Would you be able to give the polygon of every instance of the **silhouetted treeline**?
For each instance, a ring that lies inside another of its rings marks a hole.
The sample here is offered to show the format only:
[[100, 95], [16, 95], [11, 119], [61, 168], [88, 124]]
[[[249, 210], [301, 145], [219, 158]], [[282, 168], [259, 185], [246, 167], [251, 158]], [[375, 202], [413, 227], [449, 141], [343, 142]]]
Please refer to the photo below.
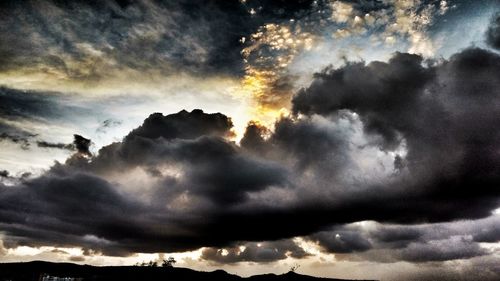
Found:
[[86, 265], [79, 265], [67, 263], [54, 263], [35, 261], [36, 262], [18, 263], [8, 263], [0, 264], [0, 281], [41, 281], [43, 275], [78, 278], [78, 280], [91, 281], [112, 281], [135, 280], [140, 281], [145, 280], [152, 281], [156, 280], [175, 281], [249, 281], [343, 281], [339, 279], [318, 278], [299, 274], [292, 272], [280, 275], [270, 274], [260, 275], [244, 278], [236, 275], [230, 274], [222, 270], [218, 270], [211, 272], [202, 272], [184, 268], [177, 268], [169, 266], [163, 267], [120, 266], [97, 267]]

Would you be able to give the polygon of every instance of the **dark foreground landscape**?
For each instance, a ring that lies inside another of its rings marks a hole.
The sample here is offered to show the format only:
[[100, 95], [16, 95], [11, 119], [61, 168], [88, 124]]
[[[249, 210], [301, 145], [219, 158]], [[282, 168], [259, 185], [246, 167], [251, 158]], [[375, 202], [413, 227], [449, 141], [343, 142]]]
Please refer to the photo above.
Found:
[[211, 272], [201, 272], [185, 268], [165, 267], [114, 266], [104, 267], [100, 267], [85, 265], [79, 265], [68, 263], [53, 263], [47, 262], [35, 261], [24, 263], [8, 263], [0, 264], [0, 281], [59, 281], [116, 280], [149, 280], [210, 281], [214, 280], [221, 281], [238, 281], [236, 280], [260, 281], [347, 281], [343, 279], [319, 278], [291, 272], [281, 275], [269, 274], [252, 276], [245, 278], [219, 270]]

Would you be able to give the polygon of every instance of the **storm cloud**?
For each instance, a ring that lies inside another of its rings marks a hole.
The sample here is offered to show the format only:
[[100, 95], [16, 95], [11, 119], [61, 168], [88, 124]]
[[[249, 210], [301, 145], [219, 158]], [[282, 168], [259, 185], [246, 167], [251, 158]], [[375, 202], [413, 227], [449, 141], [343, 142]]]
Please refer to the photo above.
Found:
[[[36, 245], [55, 242], [52, 237], [57, 237], [58, 245], [82, 245], [111, 255], [131, 253], [139, 251], [184, 250], [209, 245], [227, 244], [226, 238], [222, 239], [215, 232], [209, 239], [203, 229], [217, 224], [217, 213], [248, 200], [248, 193], [257, 192], [271, 186], [286, 185], [285, 170], [277, 164], [241, 153], [237, 145], [220, 137], [230, 133], [231, 121], [222, 114], [205, 114], [200, 109], [189, 113], [185, 111], [170, 115], [153, 114], [138, 128], [125, 137], [123, 141], [103, 148], [99, 151], [99, 155], [87, 162], [86, 158], [70, 158], [66, 165], [58, 164], [42, 176], [32, 181], [27, 181], [17, 188], [3, 187], [1, 202], [12, 202], [3, 206], [2, 229], [18, 238], [5, 240], [6, 245]], [[144, 198], [138, 198], [142, 191], [128, 192], [119, 186], [127, 183], [112, 183], [105, 179], [106, 175], [126, 171], [132, 172], [138, 167], [147, 172], [147, 176], [151, 177], [151, 168], [155, 167], [154, 180]], [[13, 202], [32, 205], [29, 213], [20, 212], [16, 217]], [[20, 225], [18, 219], [26, 219], [31, 217], [39, 222], [35, 225]], [[153, 222], [160, 228], [155, 230], [143, 228]], [[90, 192], [88, 202], [80, 196], [80, 192]], [[53, 222], [61, 225], [60, 229], [52, 227]], [[124, 224], [117, 221], [117, 214], [124, 215], [120, 219]], [[72, 217], [81, 217], [82, 221], [73, 221]], [[171, 168], [180, 175], [172, 174]], [[137, 218], [135, 223], [129, 218]], [[177, 130], [186, 127], [182, 132]], [[78, 182], [83, 183], [75, 188]], [[86, 233], [78, 236], [81, 231]]]
[[278, 241], [257, 243], [256, 242], [246, 243], [236, 246], [222, 249], [212, 248], [206, 248], [203, 250], [201, 258], [207, 260], [223, 264], [228, 264], [240, 262], [273, 262], [279, 260], [286, 259], [287, 257], [302, 258], [309, 256], [309, 254], [292, 240], [282, 240]]
[[204, 270], [219, 268], [243, 275], [300, 268], [300, 273], [358, 279], [405, 280], [499, 280], [500, 239], [500, 114], [499, 2], [495, 0], [466, 1], [460, 0], [379, 1], [323, 0], [202, 0], [74, 1], [44, 0], [36, 1], [0, 1], [0, 261], [5, 262], [39, 259], [100, 265], [141, 263], [142, 259], [174, 257], [179, 265]]
[[[27, 3], [15, 1], [4, 1], [0, 7], [0, 12], [3, 16], [0, 22], [0, 32], [4, 35], [0, 41], [0, 71], [7, 72], [15, 69], [20, 72], [41, 71], [47, 73], [55, 73], [68, 79], [83, 81], [98, 81], [113, 75], [117, 69], [136, 71], [162, 72], [165, 76], [180, 71], [202, 76], [209, 74], [234, 75], [239, 76], [243, 74], [244, 67], [240, 52], [241, 38], [254, 32], [263, 23], [285, 21], [292, 14], [308, 8], [312, 2], [308, 0], [288, 1], [285, 10], [282, 1], [252, 1], [244, 5], [239, 0], [223, 1], [215, 1], [209, 0], [194, 4], [190, 1], [102, 1], [95, 2], [81, 1], [64, 2], [47, 0]], [[255, 18], [250, 12], [251, 9], [259, 10], [260, 16]]]
[[372, 143], [384, 151], [395, 153], [399, 150], [406, 150], [406, 157], [397, 160], [399, 170], [404, 163], [405, 171], [394, 183], [394, 190], [405, 189], [409, 198], [422, 198], [421, 214], [431, 209], [442, 210], [425, 219], [432, 220], [446, 219], [447, 213], [452, 217], [462, 217], [461, 211], [451, 206], [469, 202], [469, 207], [474, 200], [484, 207], [469, 209], [466, 216], [486, 216], [497, 203], [495, 187], [499, 180], [498, 134], [495, 129], [499, 121], [496, 115], [500, 101], [498, 91], [500, 84], [497, 73], [500, 69], [500, 56], [482, 49], [468, 49], [451, 57], [449, 61], [425, 67], [420, 56], [396, 53], [388, 63], [373, 62], [367, 65], [363, 63], [351, 63], [339, 69], [332, 69], [319, 73], [310, 87], [299, 92], [293, 101], [295, 114], [308, 116], [321, 115], [325, 116], [334, 115], [341, 111], [350, 111], [357, 115], [363, 124], [363, 131], [373, 139]]
[[[371, 254], [386, 250], [378, 261], [401, 260], [417, 263], [471, 258], [486, 255], [485, 250], [478, 245], [479, 241], [497, 241], [498, 229], [491, 225], [480, 233], [470, 231], [468, 236], [449, 229], [449, 235], [434, 237], [426, 230], [411, 225], [423, 223], [437, 223], [489, 217], [498, 204], [498, 191], [500, 159], [498, 124], [500, 55], [482, 49], [470, 48], [454, 55], [449, 60], [433, 62], [416, 55], [397, 53], [387, 62], [349, 62], [339, 68], [329, 68], [317, 74], [310, 86], [298, 92], [293, 101], [293, 115], [278, 119], [272, 131], [255, 122], [250, 123], [240, 145], [233, 142], [232, 119], [220, 113], [207, 114], [200, 110], [184, 111], [168, 115], [153, 113], [121, 140], [103, 147], [94, 155], [87, 154], [91, 140], [75, 136], [75, 147], [88, 157], [73, 157], [63, 164], [58, 163], [40, 177], [20, 181], [16, 186], [0, 185], [0, 225], [5, 236], [4, 247], [49, 245], [77, 246], [111, 255], [126, 255], [138, 252], [159, 252], [193, 250], [204, 246], [203, 258], [220, 263], [233, 263], [247, 261], [268, 262], [293, 257], [300, 258], [308, 256], [290, 237], [303, 236], [318, 243], [326, 252], [355, 254], [370, 260]], [[372, 233], [344, 225], [360, 221], [376, 221], [382, 223], [397, 223], [399, 227], [383, 228]]]
[[318, 243], [324, 252], [339, 254], [351, 254], [342, 256], [343, 259], [362, 260], [384, 263], [389, 263], [401, 260], [416, 263], [429, 263], [443, 261], [457, 260], [488, 256], [493, 251], [480, 245], [482, 243], [495, 243], [500, 241], [500, 237], [497, 225], [500, 218], [497, 214], [484, 219], [426, 224], [396, 225], [392, 224], [383, 224], [372, 221], [361, 222], [339, 226], [308, 236], [308, 240]]

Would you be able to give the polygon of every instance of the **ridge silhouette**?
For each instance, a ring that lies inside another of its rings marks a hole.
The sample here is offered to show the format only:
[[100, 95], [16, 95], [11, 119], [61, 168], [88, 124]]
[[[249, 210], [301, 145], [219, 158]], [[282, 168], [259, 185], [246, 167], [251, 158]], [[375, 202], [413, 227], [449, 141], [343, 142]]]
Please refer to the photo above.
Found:
[[349, 281], [345, 279], [325, 278], [314, 277], [300, 274], [291, 271], [284, 274], [270, 274], [256, 275], [248, 277], [241, 277], [219, 269], [211, 272], [196, 271], [191, 269], [174, 267], [153, 267], [131, 266], [101, 266], [80, 265], [69, 263], [55, 263], [39, 261], [32, 262], [18, 263], [6, 263], [0, 264], [0, 281], [41, 281], [44, 276], [69, 277], [75, 279], [67, 279], [74, 281], [100, 281], [147, 280], [151, 281], [156, 280], [181, 281], [253, 281]]

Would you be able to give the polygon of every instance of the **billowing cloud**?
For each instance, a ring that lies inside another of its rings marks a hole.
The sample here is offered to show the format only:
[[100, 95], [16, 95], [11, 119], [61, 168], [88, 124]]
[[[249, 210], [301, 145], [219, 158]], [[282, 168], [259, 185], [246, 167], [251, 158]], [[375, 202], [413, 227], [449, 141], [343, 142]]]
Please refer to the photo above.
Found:
[[[429, 220], [440, 219], [452, 205], [478, 200], [485, 209], [468, 210], [469, 215], [486, 215], [491, 207], [497, 204], [494, 185], [498, 180], [498, 144], [499, 134], [491, 132], [498, 120], [494, 113], [499, 103], [497, 89], [500, 84], [497, 76], [500, 59], [496, 54], [480, 49], [469, 49], [453, 56], [450, 60], [436, 66], [423, 67], [421, 57], [415, 55], [397, 54], [387, 63], [374, 62], [367, 65], [363, 63], [349, 64], [339, 69], [328, 70], [319, 74], [310, 87], [300, 92], [293, 100], [295, 113], [310, 116], [315, 114], [326, 115], [335, 114], [342, 110], [348, 110], [358, 115], [363, 124], [363, 129], [366, 134], [373, 136], [375, 144], [383, 150], [396, 152], [400, 148], [404, 148], [407, 153], [403, 160], [406, 171], [395, 184], [408, 190], [406, 196], [413, 197], [412, 194], [425, 197], [426, 205], [421, 212], [434, 208], [443, 210], [434, 217], [428, 217]], [[453, 216], [460, 216], [461, 211], [457, 209]]]
[[[253, 95], [256, 102], [256, 117], [270, 124], [277, 115], [280, 110], [289, 108], [289, 102], [295, 91], [303, 85], [297, 80], [311, 73], [301, 68], [300, 58], [309, 58], [305, 65], [317, 64], [324, 68], [325, 64], [321, 57], [341, 46], [346, 47], [339, 51], [335, 59], [340, 60], [349, 57], [359, 58], [361, 54], [358, 50], [368, 41], [371, 49], [387, 49], [398, 50], [432, 57], [437, 49], [428, 31], [436, 19], [443, 16], [449, 8], [447, 1], [355, 1], [333, 0], [331, 1], [313, 1], [307, 8], [295, 13], [288, 13], [291, 18], [287, 21], [278, 21], [265, 24], [250, 36], [241, 38], [243, 42], [247, 42], [242, 51], [245, 64], [245, 75], [243, 82], [246, 89]], [[318, 50], [322, 50], [320, 58], [316, 58], [315, 54]], [[255, 16], [259, 17], [260, 11], [256, 10]]]
[[[276, 164], [243, 154], [236, 145], [220, 137], [230, 133], [231, 121], [222, 114], [206, 114], [198, 109], [190, 113], [183, 111], [177, 114], [166, 116], [154, 113], [142, 125], [125, 137], [122, 143], [116, 143], [101, 149], [98, 156], [89, 162], [84, 158], [70, 158], [67, 165], [56, 165], [40, 178], [24, 182], [16, 189], [3, 188], [2, 200], [34, 205], [28, 209], [37, 211], [20, 212], [18, 216], [12, 217], [14, 205], [4, 206], [3, 231], [14, 235], [5, 242], [11, 245], [35, 245], [56, 242], [51, 237], [57, 237], [58, 245], [81, 245], [111, 254], [144, 251], [181, 250], [210, 245], [227, 244], [227, 238], [209, 229], [219, 224], [217, 217], [226, 208], [239, 212], [233, 205], [248, 201], [248, 193], [257, 192], [271, 186], [286, 185], [285, 170]], [[149, 175], [157, 178], [147, 191], [145, 201], [139, 200], [140, 191], [118, 192], [119, 184], [105, 179], [105, 175], [133, 170], [141, 166]], [[38, 225], [19, 225], [21, 218], [38, 220]], [[110, 235], [122, 235], [118, 240], [129, 241], [123, 244]], [[80, 191], [91, 197], [87, 200], [79, 195]], [[118, 213], [122, 215], [123, 224], [116, 220]], [[50, 227], [52, 223], [60, 224], [61, 229]], [[135, 236], [144, 231], [145, 236], [141, 238]], [[135, 242], [130, 241], [131, 237], [140, 238]], [[155, 225], [152, 229], [146, 230], [151, 223]], [[129, 218], [136, 218], [137, 222], [131, 222]], [[46, 230], [34, 233], [38, 228]], [[80, 216], [81, 221], [72, 219]], [[210, 239], [205, 235], [212, 233]], [[78, 182], [83, 183], [75, 188]], [[157, 245], [159, 240], [166, 239]], [[82, 235], [75, 235], [81, 231]]]
[[[498, 216], [500, 172], [500, 141], [498, 109], [500, 105], [500, 55], [494, 51], [471, 46], [447, 58], [432, 58], [438, 42], [431, 40], [433, 22], [458, 7], [451, 1], [291, 1], [201, 1], [204, 3], [152, 1], [87, 3], [83, 2], [62, 3], [48, 0], [26, 4], [13, 1], [0, 4], [0, 14], [10, 13], [0, 20], [0, 69], [0, 100], [0, 140], [3, 150], [0, 173], [0, 253], [13, 253], [18, 246], [80, 248], [62, 253], [50, 252], [75, 262], [94, 261], [97, 257], [198, 250], [200, 262], [217, 266], [244, 263], [285, 264], [297, 258], [311, 263], [310, 268], [333, 261], [386, 266], [397, 262], [400, 266], [428, 269], [435, 265], [457, 264], [463, 272], [476, 272], [466, 266], [492, 269], [483, 275], [492, 280], [500, 272], [492, 264], [498, 260]], [[95, 83], [103, 92], [115, 87], [106, 79], [130, 80], [112, 91], [121, 96], [98, 96], [38, 90], [18, 90], [31, 85], [31, 75], [49, 77], [53, 85], [69, 82], [83, 83], [91, 93]], [[221, 81], [229, 76], [231, 83], [213, 91], [218, 98], [206, 107], [211, 112], [257, 110], [243, 132], [242, 116], [229, 117], [221, 113], [206, 113], [194, 106], [202, 96], [192, 93], [209, 86], [204, 79]], [[63, 154], [63, 158], [45, 170], [25, 177], [19, 169], [18, 153]], [[159, 77], [168, 83], [176, 80], [178, 75], [185, 77], [180, 86], [134, 96], [127, 90], [144, 77]], [[375, 53], [400, 50], [387, 59], [363, 61], [358, 49], [369, 44]], [[488, 44], [495, 49], [496, 16], [486, 34]], [[418, 280], [441, 274], [454, 279], [456, 272], [434, 269], [429, 276], [413, 276]], [[171, 115], [156, 112], [178, 112], [180, 100], [188, 100], [186, 109]], [[240, 108], [225, 99], [229, 97], [246, 101]], [[146, 99], [155, 105], [137, 109]], [[249, 97], [256, 108], [246, 108]], [[310, 77], [313, 69], [324, 69]]]
[[[240, 147], [231, 141], [231, 119], [221, 114], [207, 114], [199, 110], [168, 115], [153, 114], [120, 141], [104, 147], [91, 159], [73, 158], [63, 165], [57, 165], [40, 178], [25, 181], [16, 189], [3, 188], [3, 228], [8, 237], [7, 245], [55, 243], [52, 236], [65, 245], [81, 245], [110, 253], [186, 250], [212, 245], [211, 260], [224, 259], [214, 250], [241, 241], [265, 241], [310, 234], [334, 225], [364, 220], [388, 221], [406, 223], [425, 221], [439, 222], [461, 218], [487, 217], [498, 203], [494, 186], [498, 183], [498, 135], [495, 129], [498, 119], [495, 113], [497, 101], [499, 55], [480, 49], [467, 49], [448, 60], [425, 66], [420, 56], [398, 53], [388, 62], [350, 63], [338, 69], [328, 69], [318, 74], [310, 87], [299, 92], [293, 101], [295, 116], [281, 118], [272, 132], [255, 123], [250, 124]], [[457, 240], [418, 244], [420, 234], [410, 231], [391, 235], [383, 234], [380, 239], [384, 243], [408, 241], [402, 244], [420, 250], [400, 250], [399, 255], [403, 260], [418, 261], [433, 249], [460, 242], [471, 256], [483, 254], [472, 238], [442, 238]], [[340, 231], [334, 235], [318, 233], [310, 237], [321, 242], [325, 249], [342, 253], [369, 251], [374, 245], [353, 231]], [[460, 253], [451, 252], [438, 259], [461, 258]], [[375, 155], [380, 160], [371, 164], [363, 162]], [[82, 205], [70, 203], [76, 194]], [[36, 225], [24, 225], [22, 221], [37, 221]], [[80, 192], [92, 197], [85, 203]], [[24, 212], [15, 206], [32, 206]], [[39, 200], [25, 200], [34, 196]]]
[[[35, 180], [23, 183], [15, 188], [1, 185], [1, 199], [3, 206], [1, 213], [2, 229], [3, 233], [13, 233], [12, 237], [3, 240], [6, 246], [47, 244], [70, 245], [78, 245], [82, 247], [96, 248], [108, 254], [114, 254], [120, 247], [113, 247], [117, 242], [99, 238], [99, 234], [94, 231], [100, 228], [100, 231], [112, 230], [114, 224], [125, 225], [127, 220], [119, 210], [127, 210], [128, 214], [138, 214], [139, 210], [132, 202], [119, 194], [106, 182], [94, 176], [80, 173], [73, 174], [63, 168], [54, 167], [51, 172]], [[19, 220], [25, 220], [30, 223], [24, 224]], [[19, 204], [31, 207], [26, 208]], [[112, 249], [109, 253], [107, 247]], [[124, 224], [119, 223], [121, 220]]]
[[[243, 92], [252, 96], [256, 103], [256, 117], [271, 123], [280, 109], [289, 107], [290, 98], [298, 86], [299, 71], [294, 66], [295, 60], [323, 43], [331, 47], [339, 43], [351, 44], [351, 38], [363, 38], [379, 45], [401, 43], [398, 50], [430, 55], [435, 50], [427, 32], [435, 19], [446, 11], [438, 1], [373, 1], [369, 2], [296, 0], [292, 1], [245, 1], [233, 0], [224, 2], [207, 0], [195, 5], [189, 1], [141, 1], [129, 2], [103, 1], [97, 4], [78, 1], [67, 3], [46, 0], [28, 4], [14, 1], [3, 2], [0, 8], [0, 13], [5, 14], [0, 23], [0, 32], [5, 35], [0, 42], [0, 76], [7, 84], [22, 88], [36, 87], [79, 92], [101, 87], [108, 82], [119, 88], [123, 83], [122, 78], [128, 77], [133, 84], [145, 81], [157, 83], [167, 77], [223, 77], [242, 78]], [[123, 87], [124, 93], [131, 88]]]
[[[92, 182], [95, 193], [104, 192], [107, 208], [123, 209], [112, 201], [147, 209], [152, 202], [154, 213], [147, 212], [142, 215], [146, 221], [158, 220], [155, 225], [174, 224], [183, 229], [165, 235], [163, 239], [186, 239], [185, 244], [178, 243], [174, 249], [191, 248], [205, 244], [223, 245], [233, 241], [284, 238], [312, 232], [330, 224], [369, 219], [408, 222], [421, 220], [438, 221], [458, 218], [486, 216], [497, 204], [493, 186], [497, 181], [498, 158], [494, 151], [499, 138], [494, 129], [498, 121], [493, 113], [498, 99], [495, 90], [499, 83], [497, 78], [485, 76], [498, 72], [498, 55], [479, 49], [470, 49], [456, 55], [449, 61], [433, 66], [422, 66], [422, 59], [417, 55], [397, 54], [388, 63], [354, 64], [319, 74], [311, 86], [298, 94], [294, 100], [294, 113], [310, 116], [297, 120], [285, 118], [278, 122], [274, 131], [266, 140], [261, 135], [264, 131], [253, 123], [242, 141], [245, 151], [223, 137], [230, 136], [231, 120], [222, 114], [206, 114], [199, 110], [168, 115], [153, 114], [121, 141], [105, 147], [89, 162], [82, 160], [54, 168], [40, 179], [24, 183], [25, 187], [18, 189], [29, 194], [33, 185], [45, 185], [50, 195], [65, 180], [76, 186], [79, 180]], [[404, 145], [407, 151], [397, 174], [388, 175], [384, 185], [380, 182], [358, 187], [359, 183], [344, 178], [357, 172], [352, 156], [358, 148], [350, 147], [356, 117], [362, 123], [363, 136], [374, 139], [366, 144], [385, 151], [395, 151]], [[137, 200], [132, 190], [127, 194], [115, 193], [111, 175], [140, 168], [155, 178], [144, 200]], [[353, 249], [369, 249], [370, 242], [356, 242], [356, 234], [343, 233], [326, 247], [343, 252]], [[113, 243], [112, 235], [129, 232], [93, 233], [88, 225], [88, 234]], [[276, 229], [268, 234], [262, 234], [252, 229], [256, 222]], [[235, 232], [213, 231], [223, 225], [233, 225]], [[106, 223], [116, 224], [114, 216], [109, 222], [96, 223], [100, 232]], [[291, 220], [308, 220], [293, 227], [287, 224]], [[288, 200], [274, 196], [273, 192], [288, 194]], [[403, 205], [399, 203], [403, 194], [411, 200]], [[24, 196], [12, 195], [8, 202], [15, 202]], [[481, 94], [474, 93], [476, 83], [481, 83]], [[85, 142], [80, 151], [88, 151], [89, 140]], [[313, 114], [325, 115], [327, 119], [315, 118]], [[205, 220], [201, 221], [196, 217], [204, 213]], [[327, 116], [338, 115], [340, 109], [341, 115], [331, 119]], [[266, 195], [268, 201], [258, 202]], [[173, 212], [181, 217], [172, 219]], [[328, 186], [328, 182], [336, 182], [335, 186]], [[362, 191], [363, 199], [355, 195]], [[110, 218], [99, 214], [99, 219]], [[94, 210], [100, 214], [100, 206]], [[127, 227], [134, 228], [129, 222]]]

